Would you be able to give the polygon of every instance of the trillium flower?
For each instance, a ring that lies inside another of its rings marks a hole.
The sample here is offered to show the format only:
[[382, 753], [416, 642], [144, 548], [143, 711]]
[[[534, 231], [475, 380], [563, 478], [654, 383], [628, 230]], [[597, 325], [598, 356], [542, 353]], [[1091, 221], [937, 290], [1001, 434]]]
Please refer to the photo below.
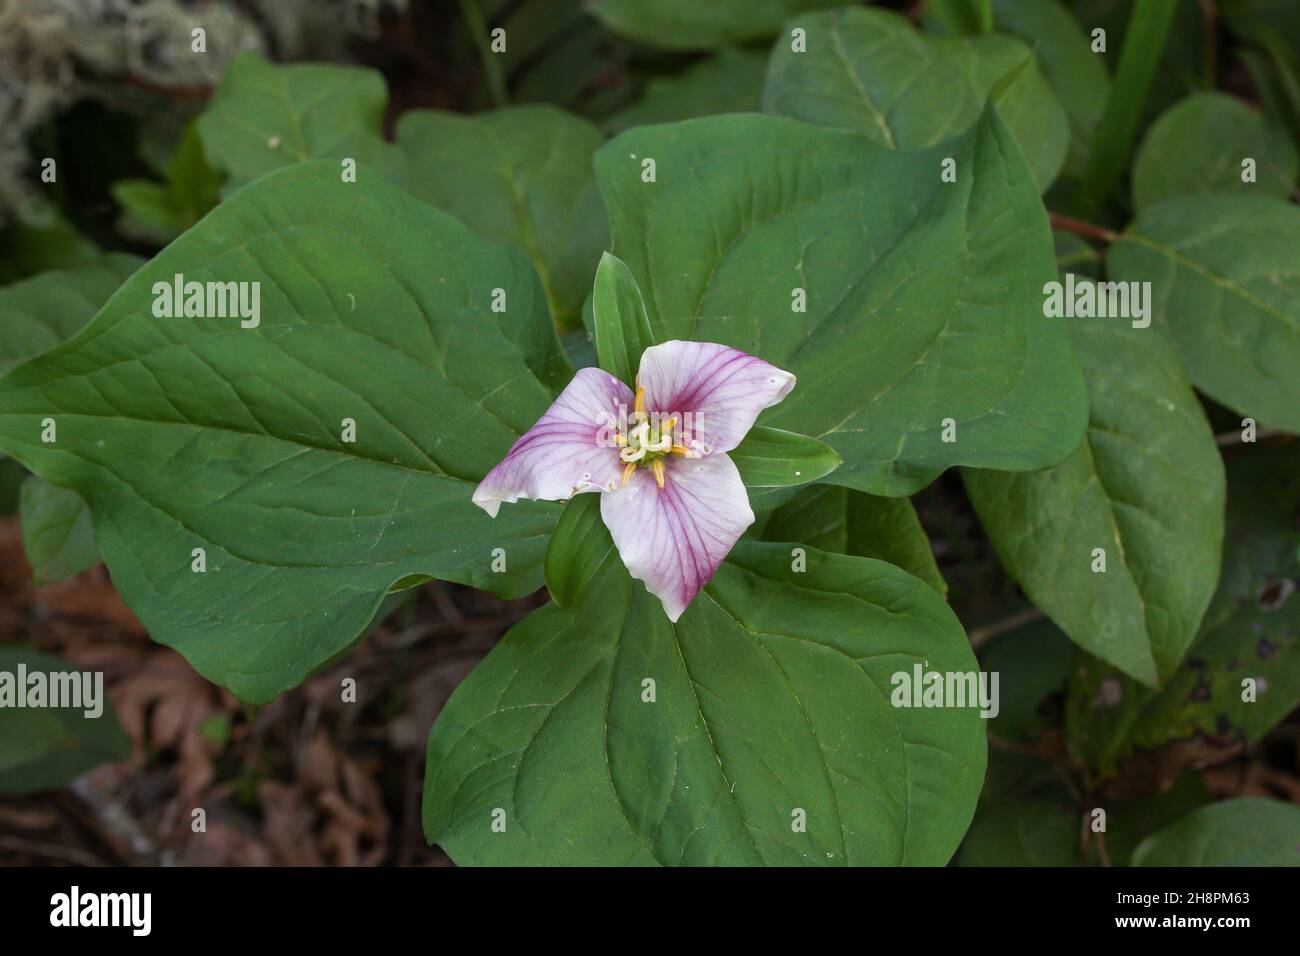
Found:
[[744, 352], [717, 344], [672, 340], [644, 350], [634, 392], [615, 376], [595, 368], [582, 368], [545, 413], [477, 487], [472, 500], [494, 517], [501, 503], [525, 499], [562, 500], [581, 493], [601, 493], [601, 516], [628, 571], [660, 599], [669, 619], [676, 621], [754, 519], [744, 484], [727, 452], [739, 445], [762, 410], [780, 402], [795, 385], [795, 376]]

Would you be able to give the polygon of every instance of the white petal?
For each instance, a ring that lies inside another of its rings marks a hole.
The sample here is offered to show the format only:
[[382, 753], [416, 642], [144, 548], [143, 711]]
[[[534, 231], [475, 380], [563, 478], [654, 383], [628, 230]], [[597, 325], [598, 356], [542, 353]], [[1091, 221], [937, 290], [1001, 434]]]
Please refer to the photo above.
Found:
[[601, 515], [629, 572], [659, 598], [669, 619], [675, 622], [716, 571], [737, 540], [754, 520], [745, 488], [734, 463], [724, 453], [702, 458], [666, 457], [666, 485], [660, 490], [648, 468], [637, 468], [627, 486], [601, 497]]
[[584, 492], [608, 490], [618, 485], [622, 467], [612, 437], [621, 406], [630, 407], [634, 398], [629, 388], [613, 376], [596, 368], [581, 369], [538, 422], [513, 445], [503, 460], [479, 483], [472, 500], [494, 517], [502, 501], [513, 503], [519, 499], [562, 500]]
[[646, 390], [646, 409], [668, 415], [677, 415], [686, 432], [687, 444], [705, 454], [729, 451], [740, 443], [762, 410], [780, 402], [795, 385], [794, 375], [746, 353], [719, 344], [672, 340], [649, 348], [643, 353], [639, 373], [640, 383]]

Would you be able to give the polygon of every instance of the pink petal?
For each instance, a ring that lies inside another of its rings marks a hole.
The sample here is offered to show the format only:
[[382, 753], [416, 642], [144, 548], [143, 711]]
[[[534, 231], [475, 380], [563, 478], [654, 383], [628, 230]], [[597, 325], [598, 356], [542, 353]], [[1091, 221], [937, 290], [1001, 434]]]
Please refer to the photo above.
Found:
[[630, 409], [634, 398], [629, 388], [609, 373], [595, 368], [582, 368], [533, 427], [515, 443], [500, 464], [491, 470], [475, 490], [473, 501], [494, 517], [502, 501], [513, 503], [522, 498], [541, 500], [562, 500], [584, 492], [607, 490], [618, 486], [622, 468], [612, 437], [622, 407]]
[[661, 600], [668, 618], [675, 622], [698, 592], [710, 580], [739, 537], [754, 520], [745, 488], [734, 463], [724, 453], [702, 458], [667, 457], [665, 486], [660, 490], [648, 468], [637, 468], [627, 486], [601, 496], [601, 516], [629, 572]]
[[686, 432], [687, 444], [705, 454], [729, 451], [740, 443], [762, 410], [780, 402], [796, 384], [793, 375], [751, 355], [719, 344], [672, 340], [649, 348], [643, 353], [639, 371], [640, 383], [646, 390], [646, 408], [667, 415], [677, 415]]

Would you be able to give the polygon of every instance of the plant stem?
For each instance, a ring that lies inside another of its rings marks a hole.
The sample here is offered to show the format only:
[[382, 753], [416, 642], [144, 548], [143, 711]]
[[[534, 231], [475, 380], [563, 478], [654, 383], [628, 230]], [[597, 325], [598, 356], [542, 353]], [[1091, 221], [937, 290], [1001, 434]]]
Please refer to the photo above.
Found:
[[[1217, 447], [1233, 447], [1243, 444], [1241, 432], [1237, 430], [1214, 435]], [[1271, 429], [1257, 430], [1255, 437], [1256, 441], [1278, 437], [1288, 433], [1281, 430]]]
[[1091, 218], [1098, 212], [1126, 167], [1136, 136], [1151, 83], [1158, 68], [1173, 16], [1177, 0], [1143, 0], [1133, 5], [1117, 70], [1079, 191], [1078, 204], [1080, 215]]
[[994, 16], [992, 4], [992, 0], [973, 0], [976, 23], [980, 33], [992, 33], [994, 25]]
[[1120, 235], [1113, 231], [1094, 224], [1049, 211], [1049, 220], [1053, 228], [1074, 233], [1078, 235], [1110, 243], [1118, 239]]
[[1031, 623], [1044, 617], [1043, 612], [1035, 607], [1030, 607], [993, 624], [974, 629], [968, 632], [969, 641], [973, 649], [977, 649], [993, 638], [1002, 634], [1016, 629], [1026, 624]]
[[1205, 84], [1208, 89], [1214, 89], [1217, 85], [1217, 41], [1218, 19], [1219, 15], [1215, 0], [1200, 0], [1200, 5], [1203, 17], [1203, 42], [1204, 76]]

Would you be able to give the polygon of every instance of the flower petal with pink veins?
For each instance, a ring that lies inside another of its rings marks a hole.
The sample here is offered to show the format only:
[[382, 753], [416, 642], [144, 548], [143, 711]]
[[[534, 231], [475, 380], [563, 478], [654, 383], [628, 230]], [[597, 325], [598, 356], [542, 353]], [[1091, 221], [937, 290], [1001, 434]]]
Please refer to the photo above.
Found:
[[793, 375], [749, 354], [719, 344], [671, 340], [645, 350], [640, 362], [639, 383], [646, 389], [646, 408], [660, 413], [690, 416], [679, 420], [687, 430], [687, 444], [702, 454], [730, 451], [741, 442], [762, 410], [780, 402], [796, 384]]
[[668, 458], [664, 488], [658, 487], [649, 469], [637, 468], [627, 485], [601, 497], [601, 516], [629, 572], [661, 600], [668, 618], [675, 622], [698, 592], [710, 580], [739, 537], [754, 520], [747, 493], [736, 466], [725, 453], [702, 458]]
[[612, 438], [621, 407], [630, 408], [634, 400], [630, 388], [612, 375], [596, 368], [582, 368], [535, 425], [514, 443], [504, 459], [486, 475], [473, 494], [473, 501], [495, 518], [501, 502], [513, 503], [520, 499], [563, 500], [579, 493], [606, 491], [618, 487], [622, 466]]

